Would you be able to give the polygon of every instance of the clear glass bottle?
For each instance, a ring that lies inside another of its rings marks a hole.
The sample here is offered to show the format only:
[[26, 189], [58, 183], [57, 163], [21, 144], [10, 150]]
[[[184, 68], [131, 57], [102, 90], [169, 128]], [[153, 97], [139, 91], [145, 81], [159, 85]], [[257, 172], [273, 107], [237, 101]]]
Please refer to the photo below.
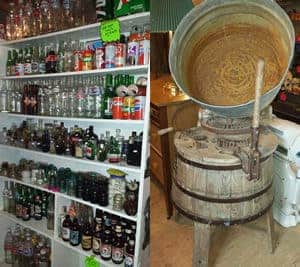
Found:
[[6, 264], [12, 264], [13, 262], [13, 257], [12, 253], [13, 249], [13, 242], [14, 242], [12, 233], [11, 228], [8, 228], [5, 238], [4, 243], [5, 261]]
[[2, 193], [3, 201], [3, 211], [8, 212], [9, 210], [9, 197], [8, 193], [9, 195], [8, 181], [5, 181], [5, 185]]

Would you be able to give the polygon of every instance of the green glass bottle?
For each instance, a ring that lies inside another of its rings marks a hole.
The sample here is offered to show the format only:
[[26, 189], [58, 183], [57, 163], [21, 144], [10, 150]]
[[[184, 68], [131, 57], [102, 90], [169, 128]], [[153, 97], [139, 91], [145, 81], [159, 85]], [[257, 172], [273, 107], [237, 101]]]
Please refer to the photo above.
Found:
[[114, 95], [115, 97], [113, 82], [113, 77], [111, 74], [107, 74], [106, 76], [105, 83], [105, 89], [104, 94], [102, 98], [101, 110], [101, 114], [102, 118], [107, 119], [112, 119], [112, 102]]
[[6, 74], [7, 76], [11, 76], [12, 74], [12, 65], [13, 67], [12, 52], [10, 51], [8, 51], [8, 55], [6, 65]]

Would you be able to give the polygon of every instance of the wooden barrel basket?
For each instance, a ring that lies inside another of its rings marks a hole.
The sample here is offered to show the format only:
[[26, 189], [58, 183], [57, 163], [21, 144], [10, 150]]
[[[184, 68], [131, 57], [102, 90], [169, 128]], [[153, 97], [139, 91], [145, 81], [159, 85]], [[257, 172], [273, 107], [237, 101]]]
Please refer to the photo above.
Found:
[[227, 153], [216, 147], [216, 140], [217, 136], [214, 134], [199, 127], [180, 132], [175, 133], [175, 145], [177, 152], [177, 157], [174, 169], [172, 191], [172, 199], [177, 210], [183, 215], [194, 221], [206, 224], [217, 225], [224, 224], [225, 226], [245, 223], [256, 219], [266, 213], [272, 205], [274, 196], [272, 185], [273, 178], [272, 155], [276, 147], [276, 138], [268, 131], [262, 132], [260, 136], [259, 145], [261, 156], [260, 175], [260, 179], [249, 181], [246, 174], [242, 168], [241, 161], [236, 157]]

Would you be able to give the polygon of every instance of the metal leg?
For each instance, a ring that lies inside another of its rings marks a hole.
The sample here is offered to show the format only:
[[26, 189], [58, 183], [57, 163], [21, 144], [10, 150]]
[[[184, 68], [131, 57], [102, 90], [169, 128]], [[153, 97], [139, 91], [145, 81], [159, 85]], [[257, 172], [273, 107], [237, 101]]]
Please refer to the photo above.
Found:
[[194, 237], [193, 258], [193, 267], [208, 267], [209, 257], [210, 244], [211, 226], [209, 225], [203, 224], [196, 222], [194, 222]]
[[267, 215], [267, 236], [269, 248], [270, 253], [274, 253], [275, 247], [275, 240], [274, 227], [274, 223], [272, 211], [272, 208], [267, 212], [266, 217]]

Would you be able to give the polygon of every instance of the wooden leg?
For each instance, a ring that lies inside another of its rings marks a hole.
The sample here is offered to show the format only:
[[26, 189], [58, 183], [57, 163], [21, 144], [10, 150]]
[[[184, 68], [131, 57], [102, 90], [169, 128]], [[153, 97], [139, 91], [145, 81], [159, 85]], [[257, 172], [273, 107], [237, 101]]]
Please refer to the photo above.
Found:
[[267, 236], [269, 248], [270, 253], [274, 253], [275, 247], [275, 242], [274, 227], [274, 223], [272, 211], [272, 207], [267, 213], [266, 215], [267, 217]]
[[211, 226], [209, 225], [203, 224], [196, 222], [194, 222], [194, 237], [193, 258], [193, 267], [208, 267], [209, 258], [210, 242]]

